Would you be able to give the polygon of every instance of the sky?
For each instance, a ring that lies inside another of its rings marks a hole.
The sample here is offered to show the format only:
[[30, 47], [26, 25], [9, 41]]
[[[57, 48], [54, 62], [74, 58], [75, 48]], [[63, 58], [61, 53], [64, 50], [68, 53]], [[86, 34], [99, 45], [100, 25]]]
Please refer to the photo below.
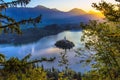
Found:
[[[38, 5], [40, 5], [50, 8], [55, 8], [62, 11], [68, 11], [74, 8], [78, 8], [82, 9], [86, 11], [95, 10], [95, 9], [91, 7], [92, 3], [98, 3], [102, 0], [31, 0], [30, 4], [27, 5], [27, 7], [34, 7]], [[113, 3], [115, 3], [115, 0], [103, 0], [105, 1]], [[12, 1], [10, 0], [5, 0], [8, 1]]]

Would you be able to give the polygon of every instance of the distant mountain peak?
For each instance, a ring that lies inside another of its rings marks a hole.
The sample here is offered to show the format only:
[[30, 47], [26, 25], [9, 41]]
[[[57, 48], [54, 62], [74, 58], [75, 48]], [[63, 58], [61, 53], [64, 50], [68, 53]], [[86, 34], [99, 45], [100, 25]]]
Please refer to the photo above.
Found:
[[69, 12], [74, 14], [77, 15], [82, 15], [87, 13], [83, 10], [78, 8], [75, 8], [69, 11]]
[[80, 10], [83, 11], [83, 10], [78, 8], [74, 8], [70, 11], [76, 11]]
[[52, 8], [52, 10], [56, 11], [60, 11], [58, 9], [54, 8]]
[[46, 7], [41, 5], [38, 5], [34, 8], [46, 9], [50, 9]]

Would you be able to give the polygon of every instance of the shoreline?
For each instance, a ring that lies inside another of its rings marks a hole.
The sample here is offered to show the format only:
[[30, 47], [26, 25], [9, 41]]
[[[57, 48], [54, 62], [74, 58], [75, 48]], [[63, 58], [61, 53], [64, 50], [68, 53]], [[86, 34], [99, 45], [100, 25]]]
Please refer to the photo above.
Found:
[[64, 27], [65, 28], [61, 27], [45, 27], [43, 28], [31, 28], [23, 30], [22, 31], [22, 35], [14, 34], [16, 33], [12, 34], [11, 33], [9, 34], [10, 33], [6, 34], [0, 34], [0, 44], [9, 44], [18, 45], [27, 44], [31, 43], [36, 42], [42, 38], [47, 36], [54, 35], [55, 35], [61, 32], [69, 30], [72, 31], [76, 31], [81, 30], [80, 26], [79, 28], [73, 28], [69, 27], [71, 28], [67, 27], [68, 28]]

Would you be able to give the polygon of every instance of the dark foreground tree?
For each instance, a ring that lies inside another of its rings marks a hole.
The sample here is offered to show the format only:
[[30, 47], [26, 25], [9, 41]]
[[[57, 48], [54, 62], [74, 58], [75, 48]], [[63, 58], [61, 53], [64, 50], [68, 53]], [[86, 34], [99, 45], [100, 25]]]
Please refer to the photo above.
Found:
[[[39, 59], [41, 60], [36, 60], [28, 61], [28, 60], [30, 56], [31, 55], [28, 55], [24, 58], [21, 60], [17, 58], [15, 58], [13, 57], [7, 60], [6, 60], [4, 55], [2, 54], [0, 54], [0, 80], [27, 80], [33, 78], [31, 79], [38, 80], [38, 78], [42, 80], [46, 80], [45, 73], [45, 72], [41, 70], [43, 69], [37, 69], [37, 71], [34, 67], [33, 69], [34, 65], [33, 64], [38, 62], [47, 61], [52, 61], [55, 59], [51, 58], [49, 59], [43, 58]], [[10, 7], [14, 7], [21, 6], [25, 7], [31, 0], [16, 0], [9, 2], [5, 2], [5, 0], [0, 0], [0, 32], [4, 33], [8, 33], [9, 35], [9, 33], [22, 34], [22, 31], [20, 29], [20, 25], [31, 24], [33, 24], [33, 26], [37, 26], [35, 25], [41, 21], [41, 15], [37, 16], [34, 18], [25, 19], [20, 21], [17, 21], [13, 18], [6, 15], [2, 14], [2, 11], [5, 10]], [[38, 75], [39, 73], [40, 75], [40, 76]], [[32, 74], [33, 73], [35, 74]]]
[[0, 30], [4, 31], [4, 33], [11, 33], [15, 32], [19, 34], [21, 34], [22, 33], [20, 29], [20, 25], [23, 24], [25, 25], [26, 23], [30, 23], [34, 25], [37, 23], [39, 23], [41, 19], [41, 15], [39, 16], [34, 17], [36, 18], [30, 18], [26, 20], [26, 19], [16, 22], [18, 21], [16, 21], [12, 18], [3, 14], [2, 15], [2, 11], [6, 9], [6, 8], [13, 7], [17, 7], [18, 5], [21, 6], [26, 6], [28, 4], [30, 4], [28, 3], [32, 0], [19, 0], [8, 2], [3, 1], [5, 0], [0, 0]]
[[[7, 60], [4, 58], [5, 60], [0, 62], [0, 68], [1, 66], [0, 71], [0, 79], [3, 80], [25, 80], [30, 78], [31, 79], [40, 80], [38, 79], [45, 80], [46, 80], [47, 76], [46, 78], [46, 73], [41, 67], [37, 66], [36, 67], [36, 63], [44, 62], [44, 61], [48, 62], [52, 62], [56, 59], [54, 58], [48, 58], [50, 59], [46, 58], [42, 58], [38, 60], [39, 59], [32, 60], [30, 59], [31, 55], [32, 54], [28, 54], [28, 55], [23, 58], [24, 59], [20, 59], [13, 57], [11, 57], [11, 58]], [[3, 56], [2, 53], [1, 56]], [[15, 77], [16, 79], [13, 78]]]

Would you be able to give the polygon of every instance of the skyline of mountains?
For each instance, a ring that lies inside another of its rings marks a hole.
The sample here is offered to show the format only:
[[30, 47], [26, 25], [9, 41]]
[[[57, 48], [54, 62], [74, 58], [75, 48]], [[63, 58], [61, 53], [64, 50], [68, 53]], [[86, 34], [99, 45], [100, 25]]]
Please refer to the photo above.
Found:
[[[28, 7], [17, 7], [9, 8], [4, 11], [2, 11], [3, 13], [4, 14], [14, 18], [15, 20], [19, 21], [23, 19], [33, 18], [37, 16], [42, 15], [42, 23], [38, 24], [37, 26], [43, 27], [47, 25], [56, 24], [79, 24], [80, 22], [84, 22], [86, 23], [90, 20], [101, 20], [102, 18], [101, 16], [97, 16], [99, 15], [93, 12], [92, 13], [88, 13], [81, 9], [75, 8], [67, 12], [65, 12], [58, 10], [54, 8], [55, 9], [51, 9], [40, 5], [37, 6], [32, 8]], [[27, 27], [31, 27], [31, 25], [28, 26], [27, 24]]]

